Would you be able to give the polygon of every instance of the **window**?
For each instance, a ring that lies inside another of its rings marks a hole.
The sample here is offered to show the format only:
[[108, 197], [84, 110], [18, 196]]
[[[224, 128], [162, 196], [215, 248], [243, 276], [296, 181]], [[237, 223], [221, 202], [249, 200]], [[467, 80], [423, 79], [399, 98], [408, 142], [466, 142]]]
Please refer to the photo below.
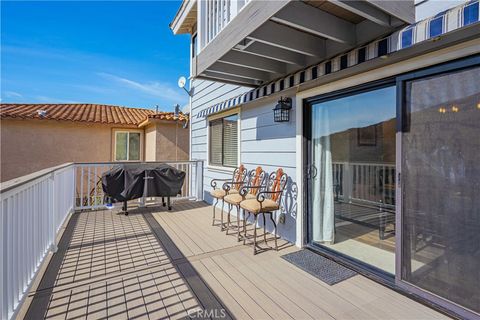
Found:
[[139, 132], [117, 131], [115, 134], [115, 151], [114, 155], [115, 161], [140, 161], [140, 151], [141, 135]]
[[238, 164], [238, 116], [237, 114], [226, 117], [210, 121], [209, 126], [209, 164], [213, 165], [231, 167], [236, 167]]

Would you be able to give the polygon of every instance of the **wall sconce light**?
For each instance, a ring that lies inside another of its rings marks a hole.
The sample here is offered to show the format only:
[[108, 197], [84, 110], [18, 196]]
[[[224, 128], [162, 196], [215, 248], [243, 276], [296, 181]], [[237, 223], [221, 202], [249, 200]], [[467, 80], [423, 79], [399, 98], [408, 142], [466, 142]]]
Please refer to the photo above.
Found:
[[292, 108], [292, 99], [287, 97], [285, 98], [281, 97], [276, 106], [273, 110], [274, 112], [274, 122], [289, 122], [289, 117], [290, 111]]

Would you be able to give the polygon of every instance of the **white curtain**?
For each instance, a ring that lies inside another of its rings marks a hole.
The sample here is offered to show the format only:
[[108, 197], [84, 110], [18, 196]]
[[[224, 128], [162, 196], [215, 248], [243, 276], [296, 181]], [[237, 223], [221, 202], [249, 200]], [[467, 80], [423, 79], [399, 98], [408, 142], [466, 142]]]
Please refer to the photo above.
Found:
[[312, 196], [313, 208], [312, 213], [313, 241], [329, 244], [334, 244], [335, 227], [334, 206], [333, 171], [330, 137], [330, 123], [328, 107], [318, 106], [313, 108], [312, 131], [312, 142], [313, 166], [312, 177], [313, 181]]

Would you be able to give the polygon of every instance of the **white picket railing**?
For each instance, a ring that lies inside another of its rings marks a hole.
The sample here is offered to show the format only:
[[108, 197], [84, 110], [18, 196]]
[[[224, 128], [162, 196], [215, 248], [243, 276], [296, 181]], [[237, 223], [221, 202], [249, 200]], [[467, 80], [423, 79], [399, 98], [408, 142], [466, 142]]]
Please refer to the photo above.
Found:
[[[75, 190], [75, 209], [79, 210], [104, 208], [104, 194], [102, 189], [101, 180], [102, 174], [110, 169], [115, 165], [119, 164], [119, 162], [103, 162], [101, 163], [76, 163], [75, 168], [76, 183]], [[173, 200], [186, 199], [202, 199], [202, 186], [197, 183], [202, 180], [203, 161], [179, 161], [177, 162], [147, 162], [150, 164], [157, 164], [166, 163], [186, 173], [185, 181], [180, 194]], [[143, 199], [139, 201], [145, 201]]]
[[199, 14], [198, 33], [199, 45], [200, 43], [199, 52], [218, 35], [225, 27], [238, 13], [250, 0], [204, 0], [199, 2], [198, 6]]
[[0, 319], [12, 319], [27, 293], [38, 270], [50, 250], [56, 251], [56, 237], [65, 220], [74, 208], [73, 198], [74, 188], [74, 164], [67, 164], [57, 167], [48, 169], [4, 183], [1, 187], [0, 218], [1, 242], [0, 249], [0, 286], [2, 290], [0, 300]]
[[395, 164], [377, 163], [341, 162], [333, 162], [333, 176], [335, 196], [344, 201], [349, 202], [354, 201], [375, 204], [380, 204], [387, 208], [394, 208], [395, 204]]
[[[70, 213], [76, 210], [95, 209], [104, 207], [101, 183], [101, 174], [118, 163], [90, 163], [66, 164], [44, 170], [3, 183], [0, 188], [0, 286], [1, 290], [0, 303], [0, 319], [10, 319], [14, 318], [29, 290], [32, 282], [50, 250], [55, 251], [57, 247], [56, 242], [60, 230]], [[174, 199], [203, 199], [202, 193], [203, 161], [185, 161], [183, 162], [164, 162], [186, 172], [185, 182], [180, 195]]]

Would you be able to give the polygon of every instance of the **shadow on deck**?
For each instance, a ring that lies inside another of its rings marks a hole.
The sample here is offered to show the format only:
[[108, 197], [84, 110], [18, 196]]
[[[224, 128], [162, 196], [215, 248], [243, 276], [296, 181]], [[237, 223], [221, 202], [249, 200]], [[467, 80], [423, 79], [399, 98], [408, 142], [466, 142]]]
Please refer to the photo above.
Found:
[[333, 286], [328, 285], [284, 261], [280, 256], [298, 249], [285, 242], [280, 242], [281, 251], [266, 250], [257, 256], [253, 256], [251, 247], [238, 242], [234, 234], [226, 236], [217, 226], [211, 226], [211, 207], [203, 202], [177, 202], [170, 213], [162, 207], [151, 207], [129, 210], [129, 217], [108, 210], [81, 212], [73, 215], [60, 242], [58, 251], [53, 257], [36, 291], [29, 294], [34, 296], [26, 315], [26, 319], [178, 319], [183, 318], [294, 319], [396, 319], [440, 318], [444, 316], [361, 276], [356, 276]]

